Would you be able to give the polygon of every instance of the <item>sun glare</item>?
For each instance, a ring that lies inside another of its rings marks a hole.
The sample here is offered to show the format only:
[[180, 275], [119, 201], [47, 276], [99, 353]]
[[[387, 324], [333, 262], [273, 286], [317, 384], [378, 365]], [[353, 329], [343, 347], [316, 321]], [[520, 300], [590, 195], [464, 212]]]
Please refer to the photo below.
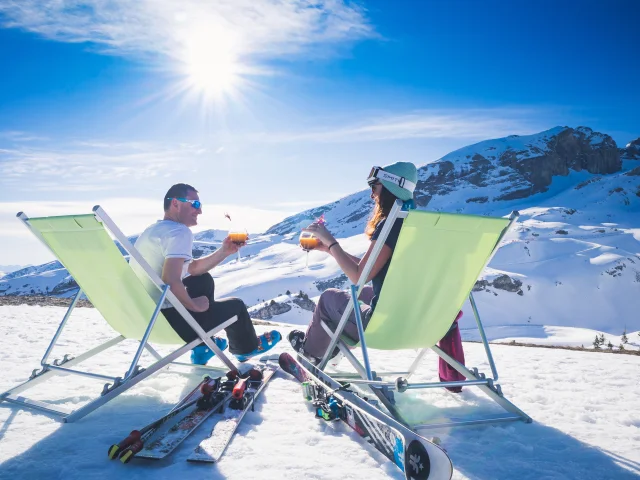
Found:
[[243, 67], [229, 35], [225, 35], [220, 32], [207, 31], [193, 34], [187, 44], [183, 59], [187, 88], [190, 92], [199, 96], [208, 101], [220, 102], [226, 99], [236, 96], [243, 80], [242, 75]]

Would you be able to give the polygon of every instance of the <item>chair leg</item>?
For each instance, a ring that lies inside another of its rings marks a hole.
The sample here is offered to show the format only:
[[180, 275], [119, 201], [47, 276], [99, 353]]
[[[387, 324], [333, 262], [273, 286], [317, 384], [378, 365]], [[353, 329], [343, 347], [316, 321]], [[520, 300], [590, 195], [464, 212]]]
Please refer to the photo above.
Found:
[[[64, 373], [75, 374], [83, 374], [84, 372], [74, 371], [66, 368], [79, 363], [123, 341], [125, 337], [119, 336], [66, 362], [64, 368], [58, 367], [54, 370], [47, 366], [43, 367], [43, 371], [27, 381], [7, 391], [0, 395], [0, 401], [5, 401], [25, 407], [32, 408], [60, 416], [64, 422], [73, 422], [90, 413], [146, 378], [154, 374], [202, 342], [200, 337], [183, 346], [166, 356], [159, 359], [146, 369], [138, 370], [125, 381], [118, 381], [111, 385], [106, 384], [101, 396], [73, 412], [69, 412], [54, 405], [29, 399], [16, 395], [56, 375]], [[211, 336], [235, 321], [235, 317], [204, 334]], [[148, 344], [144, 347], [153, 352], [152, 355], [159, 356]]]
[[[44, 367], [44, 371], [40, 373], [19, 385], [1, 394], [0, 395], [0, 401], [31, 388], [39, 383], [65, 372], [56, 370], [50, 370]], [[68, 368], [79, 363], [100, 353], [125, 340], [124, 336], [118, 336], [72, 359], [65, 363]]]
[[426, 354], [427, 354], [428, 350], [427, 348], [423, 348], [413, 362], [410, 367], [407, 376], [407, 380], [415, 373], [419, 365]]
[[202, 341], [197, 339], [171, 353], [144, 370], [130, 378], [129, 380], [113, 387], [100, 397], [86, 405], [74, 411], [63, 419], [65, 422], [70, 423], [82, 418], [127, 390], [146, 378], [154, 374], [177, 358], [178, 358], [193, 348]]
[[[521, 420], [529, 423], [533, 420], [529, 416], [504, 397], [499, 389], [493, 386], [493, 381], [490, 381], [489, 386], [483, 385], [477, 385], [479, 389], [509, 412], [519, 416]], [[451, 366], [468, 379], [471, 380], [483, 380], [436, 346], [430, 348]]]

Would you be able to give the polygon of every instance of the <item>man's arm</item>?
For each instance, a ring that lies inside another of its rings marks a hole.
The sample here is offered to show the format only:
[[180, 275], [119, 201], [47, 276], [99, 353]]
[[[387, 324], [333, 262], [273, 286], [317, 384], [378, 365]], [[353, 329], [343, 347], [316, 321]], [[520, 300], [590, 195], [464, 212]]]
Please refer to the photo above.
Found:
[[205, 296], [198, 297], [192, 299], [189, 295], [182, 281], [182, 269], [184, 262], [184, 258], [167, 258], [164, 263], [162, 273], [162, 279], [165, 284], [169, 285], [171, 291], [178, 299], [186, 309], [195, 312], [205, 312], [209, 307], [209, 299]]
[[237, 252], [245, 244], [237, 245], [231, 241], [230, 237], [226, 237], [223, 242], [220, 248], [211, 254], [192, 261], [189, 265], [188, 270], [189, 273], [194, 276], [201, 275], [209, 271], [224, 261], [228, 256]]

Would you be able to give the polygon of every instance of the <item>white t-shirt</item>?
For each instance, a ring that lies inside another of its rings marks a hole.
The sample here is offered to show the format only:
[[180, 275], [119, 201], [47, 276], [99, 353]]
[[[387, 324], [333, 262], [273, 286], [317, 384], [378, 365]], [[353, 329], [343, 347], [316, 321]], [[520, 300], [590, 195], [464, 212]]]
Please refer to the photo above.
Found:
[[[182, 270], [181, 278], [188, 276], [188, 267], [192, 260], [193, 235], [190, 229], [184, 224], [168, 220], [160, 220], [148, 227], [137, 239], [134, 246], [155, 272], [161, 277], [165, 259], [170, 258], [183, 258], [184, 262]], [[138, 263], [132, 257], [130, 264], [134, 272], [141, 281], [147, 291], [155, 301], [159, 300], [161, 293]], [[171, 306], [168, 302], [164, 302], [163, 309]]]

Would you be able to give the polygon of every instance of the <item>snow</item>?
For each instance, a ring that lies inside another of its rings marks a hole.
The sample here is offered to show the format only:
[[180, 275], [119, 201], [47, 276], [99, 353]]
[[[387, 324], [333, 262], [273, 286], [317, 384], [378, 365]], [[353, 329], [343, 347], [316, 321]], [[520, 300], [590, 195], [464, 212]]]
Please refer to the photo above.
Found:
[[[327, 423], [315, 419], [296, 382], [281, 373], [271, 382], [257, 403], [255, 412], [248, 413], [219, 465], [192, 465], [185, 459], [211, 426], [207, 422], [167, 459], [157, 462], [137, 460], [126, 466], [106, 458], [107, 447], [163, 413], [198, 381], [199, 374], [179, 375], [177, 367], [146, 380], [78, 422], [64, 425], [41, 413], [0, 403], [0, 478], [149, 478], [160, 479], [187, 478], [321, 478], [404, 478], [394, 466], [342, 424]], [[532, 424], [517, 423], [433, 431], [442, 441], [455, 466], [454, 479], [632, 479], [640, 475], [640, 407], [640, 385], [637, 380], [640, 357], [636, 356], [494, 345], [492, 349], [505, 395], [534, 419]], [[0, 391], [26, 379], [38, 363], [65, 310], [59, 307], [0, 306], [1, 345], [0, 354]], [[437, 390], [398, 394], [399, 405], [413, 422], [444, 416], [464, 417], [477, 407], [476, 415], [497, 413], [498, 407], [481, 393], [467, 388], [460, 396]], [[52, 357], [80, 353], [83, 345], [92, 346], [114, 335], [95, 309], [77, 308]], [[30, 397], [57, 399], [57, 405], [75, 409], [101, 391], [101, 382], [68, 375], [29, 390]], [[127, 342], [96, 358], [91, 365], [111, 374], [122, 374], [128, 366], [122, 354], [132, 355], [136, 344]], [[543, 331], [548, 340], [575, 342], [586, 334], [579, 329], [548, 327], [524, 327], [527, 331], [502, 332], [498, 335], [533, 335]], [[406, 368], [416, 353], [412, 351], [389, 352], [371, 351], [373, 366], [384, 364], [390, 369]], [[490, 372], [481, 344], [465, 342], [466, 364]], [[437, 360], [434, 354], [428, 354], [415, 381], [437, 381]], [[276, 353], [290, 348], [283, 342], [276, 347]], [[497, 335], [492, 326], [486, 330], [490, 338]], [[279, 327], [284, 336], [292, 327]], [[256, 326], [259, 332], [272, 327]]]
[[614, 262], [623, 258], [623, 256], [610, 253], [605, 253], [593, 258], [590, 258], [590, 263], [594, 265], [605, 265]]
[[[600, 331], [585, 328], [548, 326], [544, 325], [506, 325], [485, 328], [485, 333], [489, 342], [498, 343], [505, 343], [514, 342], [538, 345], [549, 345], [592, 348], [596, 336], [605, 335], [605, 347], [610, 341], [616, 349], [622, 343], [621, 336], [612, 336]], [[463, 341], [482, 341], [477, 328], [466, 327], [461, 329]], [[627, 334], [629, 343], [624, 347], [628, 350], [640, 350], [640, 336], [632, 332]]]
[[[473, 292], [496, 360], [505, 396], [534, 418], [533, 425], [511, 424], [437, 432], [457, 468], [454, 478], [528, 479], [629, 478], [640, 475], [640, 386], [637, 379], [640, 356], [511, 346], [511, 342], [593, 349], [594, 337], [602, 335], [618, 349], [623, 331], [627, 331], [626, 350], [639, 350], [640, 218], [639, 176], [625, 175], [639, 163], [625, 159], [621, 172], [597, 177], [584, 171], [554, 177], [547, 191], [523, 199], [466, 203], [471, 196], [494, 198], [506, 190], [524, 187], [489, 178], [486, 186], [465, 185], [431, 199], [428, 210], [500, 216], [518, 209], [520, 218], [480, 278], [486, 281]], [[125, 465], [106, 461], [106, 447], [169, 409], [200, 377], [195, 373], [184, 376], [174, 369], [152, 377], [74, 425], [61, 425], [45, 415], [0, 403], [0, 479], [51, 477], [70, 478], [117, 478], [126, 475], [136, 478], [247, 478], [247, 464], [259, 466], [261, 478], [337, 478], [402, 478], [397, 469], [341, 425], [318, 422], [302, 400], [297, 384], [281, 375], [271, 382], [253, 413], [249, 413], [220, 465], [212, 466], [188, 465], [184, 459], [207, 430], [206, 426], [165, 462]], [[292, 307], [271, 319], [285, 335], [294, 325], [305, 326], [312, 314], [293, 302], [300, 291], [317, 301], [324, 282], [339, 282], [340, 270], [332, 258], [319, 252], [304, 253], [297, 244], [299, 229], [324, 212], [328, 226], [346, 250], [355, 255], [364, 254], [369, 242], [362, 227], [372, 204], [366, 189], [324, 206], [290, 217], [267, 234], [252, 234], [238, 261], [235, 255], [213, 270], [217, 297], [240, 297], [253, 315], [272, 301]], [[25, 380], [38, 363], [65, 310], [58, 307], [0, 306], [0, 392]], [[398, 401], [415, 421], [433, 416], [465, 416], [474, 405], [489, 414], [496, 408], [481, 394], [468, 389], [460, 396], [434, 391], [405, 394]], [[436, 162], [451, 161], [456, 169], [467, 169], [476, 152], [492, 161], [509, 149], [520, 158], [532, 158], [566, 127], [558, 127], [539, 134], [490, 140], [455, 151]], [[91, 347], [113, 335], [96, 310], [78, 308], [53, 357], [83, 352], [81, 338]], [[0, 293], [43, 293], [71, 278], [57, 261], [11, 273], [0, 279]], [[56, 397], [59, 405], [76, 408], [100, 392], [101, 382], [66, 376], [29, 391], [34, 398]], [[489, 373], [470, 304], [466, 302], [461, 325], [468, 365]], [[96, 358], [91, 365], [104, 368], [104, 373], [121, 376], [129, 366], [116, 353], [133, 352], [133, 343], [124, 343], [112, 354]], [[415, 352], [373, 352], [373, 361], [398, 370], [406, 368]], [[204, 254], [218, 248], [226, 230], [196, 232], [194, 246]], [[418, 380], [437, 381], [436, 358], [430, 355]], [[605, 140], [588, 129], [578, 128], [595, 145]], [[435, 170], [427, 167], [418, 172], [422, 181]], [[58, 294], [66, 297], [74, 293], [71, 288]], [[273, 327], [257, 326], [258, 332]], [[288, 348], [283, 341], [277, 351]]]

